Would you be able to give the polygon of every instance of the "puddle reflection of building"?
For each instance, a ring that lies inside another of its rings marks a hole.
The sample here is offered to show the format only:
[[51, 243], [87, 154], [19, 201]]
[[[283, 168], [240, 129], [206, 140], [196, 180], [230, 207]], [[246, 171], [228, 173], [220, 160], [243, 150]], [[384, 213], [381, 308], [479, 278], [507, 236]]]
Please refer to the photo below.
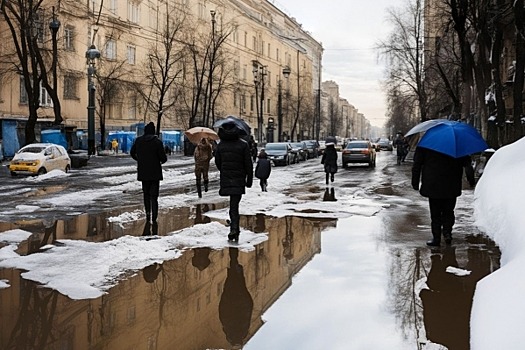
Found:
[[[444, 345], [450, 350], [456, 350], [469, 349], [470, 335], [470, 316], [474, 292], [477, 281], [490, 273], [490, 265], [483, 263], [488, 260], [478, 255], [476, 259], [469, 260], [467, 267], [471, 269], [472, 273], [466, 276], [458, 276], [445, 270], [450, 266], [458, 268], [458, 262], [456, 256], [456, 249], [452, 247], [446, 247], [441, 254], [431, 254], [431, 267], [427, 279], [427, 285], [430, 289], [423, 289], [420, 293], [420, 297], [423, 303], [423, 312], [424, 322], [427, 338], [435, 343]], [[488, 256], [488, 252], [475, 249], [481, 254]], [[475, 257], [469, 254], [469, 258]]]
[[226, 338], [230, 345], [240, 349], [244, 343], [244, 341], [248, 334], [252, 317], [253, 305], [253, 300], [247, 288], [245, 279], [243, 266], [239, 264], [238, 259], [239, 252], [237, 248], [229, 248], [230, 265], [227, 271], [227, 275], [219, 304], [219, 316]]
[[[251, 228], [258, 226], [268, 232], [268, 240], [256, 246], [254, 251], [238, 253], [237, 262], [227, 249], [217, 250], [202, 248], [185, 251], [179, 258], [164, 262], [161, 268], [157, 266], [148, 267], [139, 274], [117, 284], [100, 298], [88, 300], [73, 300], [28, 281], [23, 281], [18, 270], [0, 270], [0, 277], [12, 280], [12, 287], [0, 291], [2, 323], [0, 330], [0, 344], [5, 344], [20, 329], [26, 327], [50, 329], [45, 348], [96, 348], [101, 350], [135, 348], [178, 349], [202, 349], [213, 348], [232, 349], [229, 340], [243, 339], [245, 344], [263, 324], [261, 316], [288, 288], [295, 273], [320, 251], [320, 233], [325, 226], [334, 225], [334, 221], [320, 221], [296, 217], [280, 218], [268, 218], [262, 223], [263, 216], [242, 217], [241, 226]], [[246, 289], [252, 300], [251, 320], [246, 320], [248, 313], [238, 316], [238, 322], [242, 317], [243, 327], [237, 330], [226, 327], [226, 334], [219, 314], [221, 299], [228, 290], [228, 269], [232, 266], [242, 266]], [[52, 313], [45, 317], [31, 318], [21, 296], [38, 289], [56, 295]], [[294, 233], [290, 259], [286, 258], [282, 242], [286, 239], [287, 229]], [[23, 345], [24, 339], [21, 334], [16, 337], [16, 341]]]

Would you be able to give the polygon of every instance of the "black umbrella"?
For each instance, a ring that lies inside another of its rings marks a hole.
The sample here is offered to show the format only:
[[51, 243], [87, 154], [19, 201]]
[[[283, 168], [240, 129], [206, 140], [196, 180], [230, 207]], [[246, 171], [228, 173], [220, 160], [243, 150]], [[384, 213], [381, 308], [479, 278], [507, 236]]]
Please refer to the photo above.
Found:
[[335, 136], [328, 136], [325, 141], [326, 144], [331, 143], [333, 143], [335, 145], [337, 144], [337, 140]]
[[237, 117], [231, 115], [219, 120], [214, 123], [213, 127], [216, 128], [224, 128], [226, 125], [230, 127], [233, 126], [238, 129], [240, 137], [241, 136], [245, 136], [250, 135], [251, 131], [251, 129], [249, 125], [243, 120]]

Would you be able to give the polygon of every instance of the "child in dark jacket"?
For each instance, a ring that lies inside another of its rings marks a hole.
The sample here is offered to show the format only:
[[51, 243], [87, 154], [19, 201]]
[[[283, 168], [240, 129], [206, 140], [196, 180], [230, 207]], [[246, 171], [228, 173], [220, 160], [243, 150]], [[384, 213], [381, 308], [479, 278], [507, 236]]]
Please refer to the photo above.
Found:
[[267, 184], [268, 186], [267, 179], [269, 178], [271, 171], [271, 162], [267, 158], [266, 152], [262, 149], [258, 156], [258, 159], [255, 170], [255, 177], [260, 179], [260, 184], [262, 192], [267, 192]]

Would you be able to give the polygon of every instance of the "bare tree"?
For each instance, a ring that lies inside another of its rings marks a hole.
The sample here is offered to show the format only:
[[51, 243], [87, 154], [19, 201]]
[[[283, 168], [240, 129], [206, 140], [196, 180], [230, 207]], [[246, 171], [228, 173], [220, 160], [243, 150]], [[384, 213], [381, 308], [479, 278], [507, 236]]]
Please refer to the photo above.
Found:
[[389, 19], [394, 26], [387, 40], [379, 42], [377, 46], [381, 56], [387, 60], [388, 79], [388, 84], [397, 86], [399, 90], [413, 95], [417, 98], [420, 118], [422, 122], [428, 119], [427, 102], [427, 94], [425, 89], [423, 56], [424, 52], [423, 41], [424, 36], [423, 27], [423, 0], [407, 0], [403, 8], [391, 8], [388, 12]]
[[[38, 117], [38, 110], [41, 106], [40, 95], [43, 86], [46, 90], [53, 102], [55, 115], [55, 124], [60, 124], [62, 120], [60, 109], [60, 101], [58, 97], [57, 71], [56, 70], [58, 57], [56, 40], [56, 34], [52, 38], [52, 51], [46, 48], [45, 37], [44, 10], [42, 6], [43, 0], [17, 0], [13, 1], [1, 0], [0, 10], [11, 35], [14, 52], [13, 58], [10, 62], [21, 76], [27, 99], [29, 114], [25, 129], [25, 144], [36, 141], [35, 128]], [[49, 64], [51, 68], [51, 75], [52, 83], [50, 82], [48, 68]]]
[[126, 60], [118, 61], [100, 60], [98, 69], [95, 76], [98, 87], [96, 91], [97, 95], [96, 97], [99, 107], [97, 112], [99, 120], [101, 138], [100, 143], [100, 148], [105, 150], [106, 128], [106, 121], [108, 114], [108, 109], [121, 102], [121, 95], [126, 86], [131, 86], [132, 84], [126, 81], [124, 77], [128, 76], [129, 72], [125, 67]]
[[157, 134], [160, 133], [162, 117], [164, 113], [171, 112], [177, 101], [176, 82], [181, 79], [183, 71], [183, 63], [184, 52], [181, 42], [184, 42], [186, 16], [184, 11], [176, 5], [166, 2], [165, 7], [165, 12], [162, 13], [164, 17], [159, 20], [161, 28], [158, 32], [158, 39], [149, 48], [144, 70], [145, 79], [142, 83], [137, 85], [137, 91], [141, 97], [146, 101], [147, 109], [157, 114]]

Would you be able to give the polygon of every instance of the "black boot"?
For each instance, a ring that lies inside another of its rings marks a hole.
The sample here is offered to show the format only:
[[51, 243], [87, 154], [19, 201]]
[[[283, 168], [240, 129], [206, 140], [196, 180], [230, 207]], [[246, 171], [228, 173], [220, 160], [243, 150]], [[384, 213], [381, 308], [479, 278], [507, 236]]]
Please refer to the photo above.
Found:
[[237, 228], [231, 227], [230, 232], [230, 234], [228, 234], [228, 240], [234, 242], [238, 242], [239, 238], [240, 230]]
[[433, 238], [433, 239], [426, 242], [426, 245], [429, 246], [440, 246], [440, 240], [438, 239]]
[[452, 239], [451, 233], [449, 232], [444, 232], [443, 234], [446, 245], [451, 245]]
[[331, 182], [334, 182], [334, 175], [332, 172], [331, 177]]
[[329, 175], [327, 172], [326, 177], [326, 185], [330, 184], [329, 183]]
[[152, 224], [151, 228], [152, 230], [152, 235], [158, 235], [158, 224], [155, 220]]
[[208, 192], [208, 180], [204, 180], [204, 184], [203, 182], [204, 187], [204, 191], [207, 192]]
[[202, 198], [201, 182], [198, 180], [196, 181], [197, 189], [198, 197], [201, 198]]

